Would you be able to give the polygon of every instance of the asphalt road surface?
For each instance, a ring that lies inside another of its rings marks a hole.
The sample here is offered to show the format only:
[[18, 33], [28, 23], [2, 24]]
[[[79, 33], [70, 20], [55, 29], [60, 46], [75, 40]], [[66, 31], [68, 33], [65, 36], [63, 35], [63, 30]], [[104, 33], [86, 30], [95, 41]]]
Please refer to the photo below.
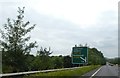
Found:
[[98, 69], [96, 69], [85, 74], [82, 76], [88, 76], [90, 78], [120, 78], [119, 74], [120, 76], [119, 71], [120, 68], [116, 65], [110, 66], [111, 65], [106, 65], [104, 66], [103, 66]]

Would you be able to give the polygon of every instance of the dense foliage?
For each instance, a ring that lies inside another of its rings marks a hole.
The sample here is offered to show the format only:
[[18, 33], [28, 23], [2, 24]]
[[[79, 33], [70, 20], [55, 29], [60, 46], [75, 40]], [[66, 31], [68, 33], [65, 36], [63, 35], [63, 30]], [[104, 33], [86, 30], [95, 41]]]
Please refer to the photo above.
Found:
[[23, 9], [19, 8], [17, 9], [19, 9], [18, 12], [17, 19], [13, 20], [15, 19], [11, 20], [10, 18], [7, 19], [7, 23], [5, 24], [4, 25], [4, 31], [2, 30], [0, 30], [0, 32], [2, 36], [3, 40], [0, 40], [0, 42], [1, 46], [5, 49], [2, 52], [2, 57], [3, 61], [2, 62], [3, 66], [3, 70], [6, 70], [8, 72], [16, 72], [28, 70], [27, 66], [27, 62], [26, 58], [27, 59], [26, 55], [30, 53], [31, 49], [37, 47], [36, 44], [36, 42], [32, 42], [28, 43], [29, 39], [30, 41], [30, 36], [27, 36], [28, 33], [31, 32], [32, 28], [33, 30], [35, 26], [35, 24], [31, 26], [29, 26], [30, 22], [29, 21], [25, 22], [24, 21], [24, 6]]
[[88, 48], [88, 64], [92, 65], [90, 64], [98, 65], [102, 65], [106, 64], [106, 61], [102, 53], [100, 52], [102, 51], [99, 51], [95, 48]]
[[[3, 73], [14, 72], [28, 71], [39, 70], [53, 69], [62, 68], [67, 68], [75, 66], [80, 66], [78, 65], [74, 65], [71, 63], [71, 59], [72, 59], [69, 55], [67, 56], [61, 56], [63, 55], [57, 56], [50, 56], [50, 54], [52, 54], [49, 47], [49, 51], [47, 48], [43, 48], [41, 47], [39, 51], [38, 49], [36, 56], [30, 54], [32, 48], [37, 48], [36, 43], [37, 42], [32, 42], [28, 43], [31, 37], [29, 36], [28, 35], [29, 31], [30, 33], [33, 28], [34, 30], [35, 25], [31, 26], [29, 26], [30, 22], [29, 21], [25, 22], [24, 21], [24, 7], [23, 9], [19, 8], [18, 13], [17, 19], [12, 21], [8, 17], [7, 22], [7, 24], [4, 24], [4, 30], [0, 30], [1, 36], [2, 34], [2, 39], [0, 41], [0, 45], [3, 47], [2, 52], [2, 63], [3, 69], [2, 67]], [[96, 64], [105, 64], [105, 60], [103, 54], [95, 48], [88, 48], [88, 63], [89, 65]], [[87, 46], [86, 44], [85, 46]]]

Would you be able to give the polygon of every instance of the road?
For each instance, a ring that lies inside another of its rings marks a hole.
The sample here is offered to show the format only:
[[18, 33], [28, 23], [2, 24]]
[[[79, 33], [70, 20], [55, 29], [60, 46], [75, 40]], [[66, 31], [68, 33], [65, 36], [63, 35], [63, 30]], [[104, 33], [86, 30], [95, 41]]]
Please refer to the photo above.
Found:
[[[118, 67], [120, 70], [120, 67], [116, 66], [117, 65], [112, 66], [108, 65], [105, 65], [99, 68], [89, 72], [85, 74], [81, 77], [79, 78], [120, 78], [120, 77], [117, 76], [120, 75], [119, 73], [118, 75]], [[54, 69], [50, 70], [36, 71], [24, 72], [14, 73], [4, 74], [0, 74], [0, 76], [6, 77], [9, 76], [7, 77], [11, 77], [15, 76], [15, 77], [27, 74], [29, 74], [41, 72], [45, 72], [54, 71], [64, 70], [68, 69], [66, 70], [71, 69], [80, 68], [78, 67], [73, 67], [75, 68], [71, 68], [59, 69]], [[20, 78], [21, 78], [21, 77], [20, 76]], [[63, 77], [62, 76], [62, 78], [63, 78]], [[68, 77], [67, 76], [67, 78], [68, 78]], [[70, 78], [71, 78], [71, 77], [70, 76]], [[77, 78], [78, 78], [78, 77], [77, 76]]]
[[98, 69], [96, 69], [85, 74], [82, 76], [89, 76], [89, 78], [116, 78], [120, 78], [120, 77], [118, 77], [119, 73], [118, 75], [119, 72], [118, 67], [120, 69], [119, 67], [115, 65], [113, 66], [107, 65], [105, 65], [103, 66]]

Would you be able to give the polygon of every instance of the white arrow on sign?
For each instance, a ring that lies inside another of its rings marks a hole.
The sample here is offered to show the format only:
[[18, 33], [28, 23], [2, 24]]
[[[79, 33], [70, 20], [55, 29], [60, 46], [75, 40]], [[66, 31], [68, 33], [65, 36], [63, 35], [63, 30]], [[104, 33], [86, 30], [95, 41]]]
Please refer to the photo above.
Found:
[[86, 56], [85, 59], [81, 57], [80, 58], [86, 62]]

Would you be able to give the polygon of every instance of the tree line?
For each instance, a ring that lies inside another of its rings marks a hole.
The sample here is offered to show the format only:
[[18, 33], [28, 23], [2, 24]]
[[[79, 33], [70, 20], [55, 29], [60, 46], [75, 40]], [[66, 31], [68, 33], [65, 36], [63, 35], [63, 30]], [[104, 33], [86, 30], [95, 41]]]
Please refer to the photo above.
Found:
[[[17, 18], [12, 20], [9, 18], [7, 19], [7, 23], [2, 27], [5, 29], [1, 30], [0, 28], [1, 37], [0, 44], [3, 49], [2, 50], [0, 54], [2, 54], [2, 69], [3, 73], [14, 72], [30, 71], [39, 70], [55, 69], [60, 68], [66, 68], [71, 67], [78, 66], [80, 65], [73, 65], [71, 61], [71, 59], [72, 59], [70, 55], [64, 56], [61, 55], [57, 56], [50, 56], [53, 52], [52, 53], [49, 47], [49, 49], [41, 47], [39, 51], [38, 49], [36, 56], [31, 54], [30, 53], [32, 48], [38, 48], [37, 42], [36, 41], [32, 42], [30, 42], [30, 35], [28, 35], [34, 28], [36, 25], [37, 24], [32, 25], [31, 26], [29, 21], [24, 22], [24, 7], [22, 8], [18, 8], [18, 13]], [[105, 59], [102, 53], [95, 48], [88, 48], [88, 65], [95, 64], [105, 64]]]
[[106, 61], [113, 64], [117, 64], [120, 65], [120, 58], [116, 57], [117, 58], [106, 58]]

